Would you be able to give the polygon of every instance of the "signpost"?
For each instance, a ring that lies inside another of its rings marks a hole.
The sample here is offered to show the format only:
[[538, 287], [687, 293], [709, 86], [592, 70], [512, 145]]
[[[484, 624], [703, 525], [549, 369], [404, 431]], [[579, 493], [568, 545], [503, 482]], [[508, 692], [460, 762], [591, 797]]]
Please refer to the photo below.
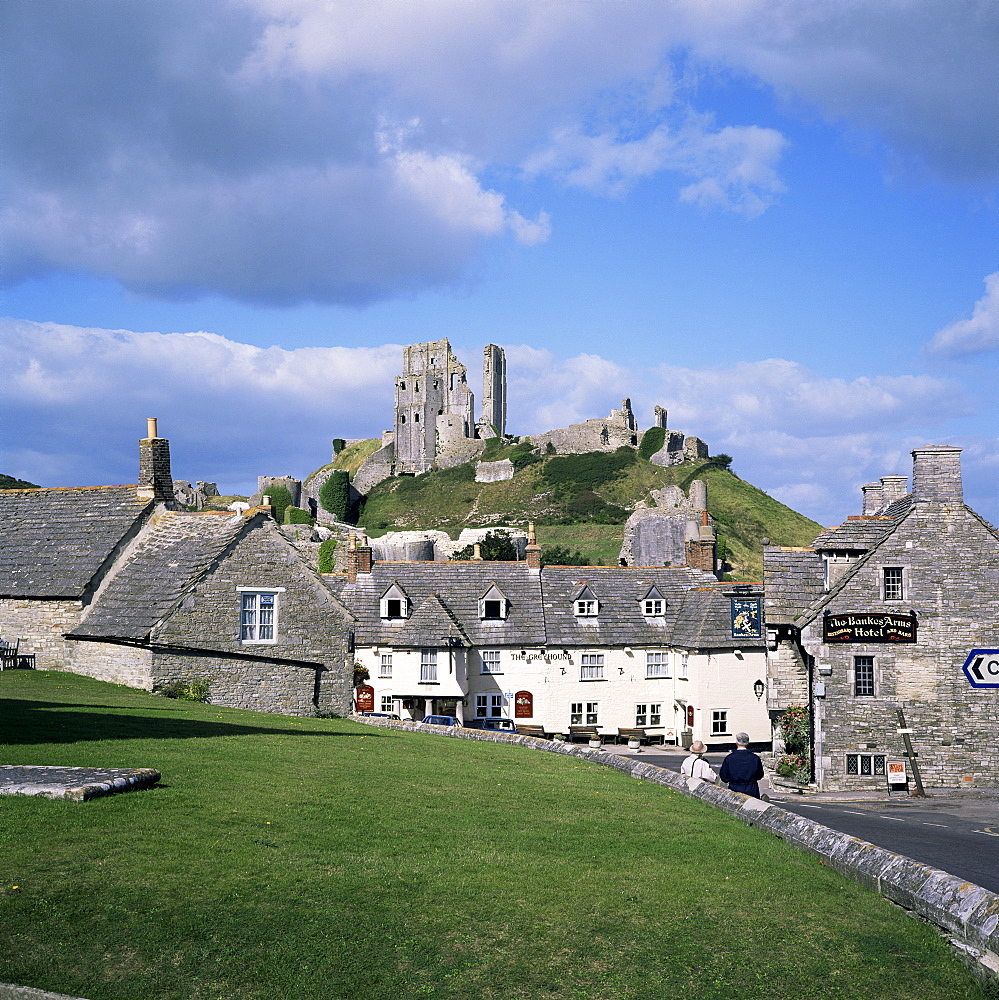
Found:
[[977, 688], [999, 688], [999, 650], [991, 649], [973, 649], [969, 654], [963, 666], [963, 671], [972, 687]]
[[906, 791], [908, 784], [908, 777], [906, 771], [906, 766], [904, 761], [888, 761], [886, 764], [886, 771], [889, 795], [897, 788]]

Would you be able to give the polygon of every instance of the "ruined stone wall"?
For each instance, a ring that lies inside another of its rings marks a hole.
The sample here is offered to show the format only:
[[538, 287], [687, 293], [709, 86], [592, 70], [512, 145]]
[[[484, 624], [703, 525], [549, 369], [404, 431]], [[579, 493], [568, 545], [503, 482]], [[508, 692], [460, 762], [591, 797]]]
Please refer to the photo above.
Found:
[[507, 404], [506, 393], [506, 367], [505, 352], [499, 346], [490, 344], [484, 348], [482, 414], [479, 422], [486, 427], [493, 428], [496, 434], [501, 437], [506, 433]]
[[502, 459], [498, 461], [476, 463], [475, 482], [496, 482], [513, 479], [515, 470], [513, 464], [509, 459]]
[[630, 406], [630, 400], [624, 399], [620, 410], [612, 410], [608, 417], [592, 419], [563, 428], [530, 435], [531, 443], [544, 450], [549, 441], [559, 454], [578, 454], [596, 451], [613, 451], [624, 445], [637, 447], [639, 439], [637, 424]]
[[292, 506], [302, 507], [302, 482], [294, 477], [286, 476], [276, 477], [258, 476], [257, 491], [249, 501], [251, 507], [260, 505], [263, 496], [268, 494], [273, 489], [277, 487], [284, 487], [290, 493]]

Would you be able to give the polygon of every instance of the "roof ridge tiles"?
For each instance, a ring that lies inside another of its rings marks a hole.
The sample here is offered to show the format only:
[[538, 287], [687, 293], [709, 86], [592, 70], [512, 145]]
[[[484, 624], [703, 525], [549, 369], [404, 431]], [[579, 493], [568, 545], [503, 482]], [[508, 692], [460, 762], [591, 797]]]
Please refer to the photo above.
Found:
[[[36, 493], [61, 491], [65, 492], [72, 491], [86, 491], [116, 489], [137, 489], [136, 484], [105, 484], [107, 485], [75, 487], [52, 487], [18, 488], [0, 490], [0, 493]], [[139, 498], [137, 495], [137, 499], [145, 500], [149, 498]]]

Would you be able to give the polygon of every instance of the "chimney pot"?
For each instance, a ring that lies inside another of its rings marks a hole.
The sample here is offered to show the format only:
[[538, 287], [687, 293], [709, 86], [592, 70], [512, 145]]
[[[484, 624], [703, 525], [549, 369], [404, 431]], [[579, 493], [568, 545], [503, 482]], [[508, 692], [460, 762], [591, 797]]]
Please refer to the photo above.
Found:
[[153, 417], [154, 418], [147, 418], [147, 438], [158, 438], [157, 427], [157, 418]]
[[147, 418], [147, 428], [149, 436], [139, 441], [139, 475], [136, 491], [139, 498], [150, 499], [165, 503], [171, 503], [175, 500], [168, 439], [157, 437], [156, 418]]

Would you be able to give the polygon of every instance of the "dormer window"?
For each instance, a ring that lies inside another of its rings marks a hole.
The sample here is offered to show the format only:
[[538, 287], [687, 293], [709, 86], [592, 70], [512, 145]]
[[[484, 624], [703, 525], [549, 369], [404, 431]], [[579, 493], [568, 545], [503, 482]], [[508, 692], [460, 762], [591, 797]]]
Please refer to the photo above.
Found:
[[599, 602], [596, 596], [587, 585], [577, 595], [574, 601], [574, 613], [576, 617], [594, 617], [598, 615], [599, 607]]
[[490, 620], [497, 621], [507, 619], [508, 601], [504, 595], [494, 583], [479, 600], [479, 616], [481, 620]]
[[393, 584], [383, 595], [380, 601], [380, 618], [391, 620], [400, 620], [408, 618], [409, 612], [409, 602], [407, 596], [397, 584]]
[[665, 599], [655, 586], [646, 595], [644, 599], [640, 602], [643, 616], [647, 618], [663, 617], [665, 614], [667, 603]]

